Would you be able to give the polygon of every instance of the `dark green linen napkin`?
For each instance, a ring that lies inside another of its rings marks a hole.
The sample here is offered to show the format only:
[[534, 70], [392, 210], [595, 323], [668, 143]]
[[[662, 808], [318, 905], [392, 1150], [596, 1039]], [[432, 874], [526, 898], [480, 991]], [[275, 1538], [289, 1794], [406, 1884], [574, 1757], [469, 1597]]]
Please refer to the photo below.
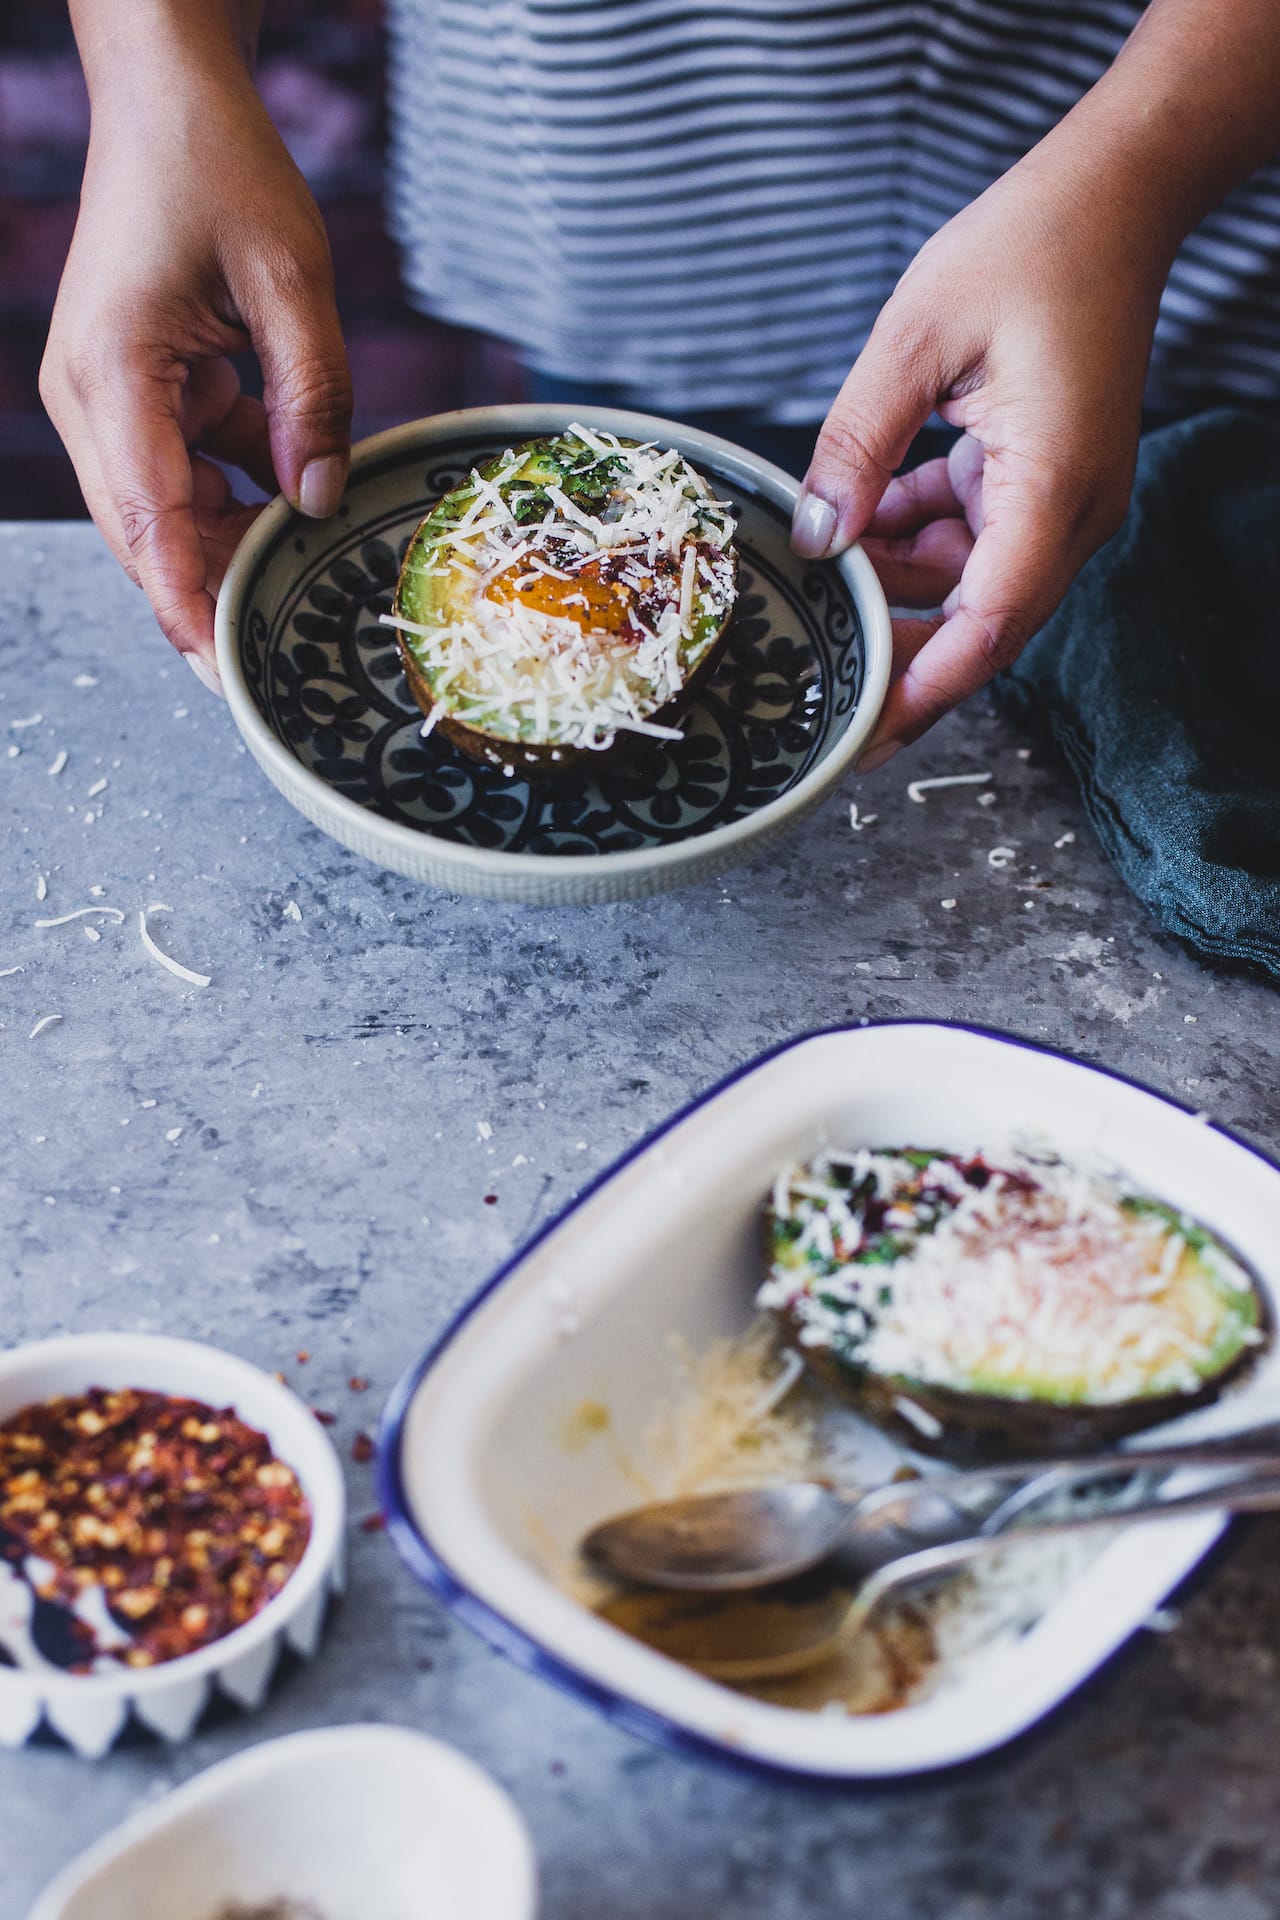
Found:
[[1000, 682], [1001, 695], [1027, 720], [1046, 726], [1079, 777], [1087, 810], [1107, 852], [1127, 883], [1165, 926], [1209, 959], [1261, 967], [1280, 985], [1280, 418], [1222, 409], [1159, 430], [1143, 438], [1131, 510], [1121, 531], [1087, 564], [1058, 611]]

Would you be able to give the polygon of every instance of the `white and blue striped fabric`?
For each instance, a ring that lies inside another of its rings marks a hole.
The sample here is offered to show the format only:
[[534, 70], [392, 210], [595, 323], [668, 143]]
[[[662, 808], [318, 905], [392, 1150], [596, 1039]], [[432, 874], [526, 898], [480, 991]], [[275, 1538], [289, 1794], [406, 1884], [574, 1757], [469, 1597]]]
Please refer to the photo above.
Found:
[[[392, 216], [412, 296], [434, 315], [511, 339], [531, 366], [556, 376], [614, 386], [667, 412], [746, 407], [775, 422], [820, 420], [897, 279], [926, 238], [1031, 147], [1107, 67], [1143, 9], [1135, 0], [568, 0], [389, 0], [392, 83]], [[1280, 166], [1273, 164], [1235, 191], [1185, 242], [1163, 299], [1147, 398], [1154, 412], [1175, 414], [1218, 402], [1280, 401]]]

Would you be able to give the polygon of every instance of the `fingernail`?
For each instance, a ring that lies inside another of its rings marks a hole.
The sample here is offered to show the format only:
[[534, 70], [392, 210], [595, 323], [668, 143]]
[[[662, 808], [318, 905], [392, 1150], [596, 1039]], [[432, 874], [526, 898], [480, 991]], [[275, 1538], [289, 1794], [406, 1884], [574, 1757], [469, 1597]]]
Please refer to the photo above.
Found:
[[311, 460], [303, 469], [299, 489], [299, 508], [307, 516], [321, 519], [329, 517], [336, 512], [341, 501], [346, 475], [347, 463], [342, 455], [331, 455]]
[[899, 739], [889, 738], [872, 745], [858, 761], [856, 770], [859, 775], [868, 774], [878, 769], [899, 752], [905, 743]]
[[182, 656], [203, 687], [225, 701], [226, 697], [220, 677], [215, 668], [202, 657], [194, 652], [188, 652]]
[[794, 513], [791, 537], [792, 548], [801, 557], [815, 559], [827, 557], [835, 530], [837, 516], [835, 508], [819, 496], [803, 488]]

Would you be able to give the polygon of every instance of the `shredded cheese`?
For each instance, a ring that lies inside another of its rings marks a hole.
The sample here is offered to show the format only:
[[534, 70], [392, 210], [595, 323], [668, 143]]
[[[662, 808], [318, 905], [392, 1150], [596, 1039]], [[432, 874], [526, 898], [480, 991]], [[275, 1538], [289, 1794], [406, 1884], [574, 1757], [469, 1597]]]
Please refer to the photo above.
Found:
[[139, 930], [143, 946], [152, 958], [173, 975], [198, 988], [207, 988], [211, 983], [211, 976], [202, 974], [185, 966], [163, 951], [156, 943], [150, 933], [147, 922], [149, 914], [161, 912], [165, 913], [172, 912], [172, 908], [162, 903], [153, 903], [139, 912]]
[[124, 922], [125, 914], [120, 910], [112, 907], [99, 905], [89, 905], [53, 918], [37, 919], [34, 923], [35, 927], [41, 929], [55, 928], [88, 916], [103, 915], [119, 923]]
[[[673, 451], [624, 446], [614, 435], [574, 426], [560, 440], [580, 442], [583, 458], [555, 480], [524, 473], [531, 455], [509, 452], [496, 475], [473, 473], [457, 494], [458, 512], [429, 527], [430, 556], [447, 555], [448, 565], [416, 568], [416, 572], [450, 576], [438, 618], [414, 619], [397, 611], [380, 619], [403, 634], [434, 699], [429, 725], [442, 705], [466, 725], [503, 739], [603, 751], [623, 731], [676, 740], [682, 732], [652, 718], [679, 693], [723, 625], [736, 588], [730, 547], [735, 525], [726, 505], [711, 498], [703, 480]], [[601, 509], [590, 513], [565, 488], [601, 463], [608, 463], [596, 491], [583, 494]], [[516, 512], [538, 496], [547, 503], [541, 520]]]
[[29, 1038], [33, 1040], [53, 1024], [62, 1023], [64, 1016], [54, 1013], [43, 1016], [37, 1020], [30, 1031]]
[[967, 785], [987, 785], [993, 777], [990, 771], [932, 777], [908, 782], [907, 792], [910, 799], [919, 804], [925, 804], [926, 792]]
[[[1154, 1205], [1137, 1204], [1122, 1185], [1057, 1159], [1008, 1152], [998, 1164], [971, 1162], [936, 1154], [925, 1169], [898, 1154], [863, 1149], [821, 1157], [812, 1167], [786, 1169], [774, 1183], [773, 1214], [785, 1229], [758, 1304], [790, 1316], [802, 1348], [829, 1347], [877, 1375], [985, 1391], [1105, 1404], [1152, 1393], [1195, 1390], [1219, 1350], [1225, 1302], [1252, 1292], [1249, 1277], [1220, 1244]], [[1256, 1345], [1257, 1331], [1228, 1304], [1233, 1339]]]

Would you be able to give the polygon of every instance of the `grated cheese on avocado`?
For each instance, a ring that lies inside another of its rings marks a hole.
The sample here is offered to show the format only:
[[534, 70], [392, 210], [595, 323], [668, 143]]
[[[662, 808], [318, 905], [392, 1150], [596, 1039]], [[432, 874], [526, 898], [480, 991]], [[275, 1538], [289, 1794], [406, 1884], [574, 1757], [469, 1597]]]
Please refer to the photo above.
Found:
[[[504, 738], [603, 751], [621, 731], [678, 740], [681, 730], [656, 723], [653, 716], [677, 696], [718, 635], [736, 590], [731, 543], [736, 526], [726, 504], [712, 498], [704, 480], [674, 450], [627, 446], [611, 433], [573, 426], [561, 438], [580, 442], [584, 459], [563, 476], [566, 482], [607, 462], [608, 504], [598, 513], [589, 512], [554, 480], [519, 485], [529, 454], [508, 451], [497, 474], [473, 472], [457, 495], [461, 511], [429, 527], [429, 564], [409, 566], [413, 578], [448, 573], [451, 591], [437, 618], [409, 619], [397, 611], [380, 619], [410, 637], [406, 642], [436, 701], [473, 728]], [[521, 595], [538, 582], [597, 584], [605, 577], [616, 598], [616, 621], [604, 621], [582, 590], [554, 598], [551, 607], [530, 604]], [[516, 510], [540, 495], [548, 504], [542, 520], [521, 519]]]
[[[1007, 1152], [997, 1167], [979, 1159], [983, 1180], [976, 1185], [954, 1156], [933, 1155], [926, 1168], [900, 1154], [861, 1149], [782, 1171], [773, 1185], [773, 1217], [787, 1229], [757, 1303], [790, 1316], [802, 1348], [825, 1348], [883, 1378], [902, 1378], [1024, 1398], [1040, 1394], [1069, 1403], [1109, 1404], [1155, 1393], [1193, 1391], [1216, 1365], [1223, 1331], [1222, 1293], [1250, 1294], [1251, 1279], [1218, 1242], [1167, 1210], [1135, 1199], [1122, 1184], [1056, 1159]], [[1258, 1343], [1260, 1332], [1235, 1318], [1229, 1331], [1244, 1346]], [[878, 1208], [874, 1232], [867, 1228], [868, 1207]], [[1182, 1283], [1184, 1265], [1202, 1284]]]

